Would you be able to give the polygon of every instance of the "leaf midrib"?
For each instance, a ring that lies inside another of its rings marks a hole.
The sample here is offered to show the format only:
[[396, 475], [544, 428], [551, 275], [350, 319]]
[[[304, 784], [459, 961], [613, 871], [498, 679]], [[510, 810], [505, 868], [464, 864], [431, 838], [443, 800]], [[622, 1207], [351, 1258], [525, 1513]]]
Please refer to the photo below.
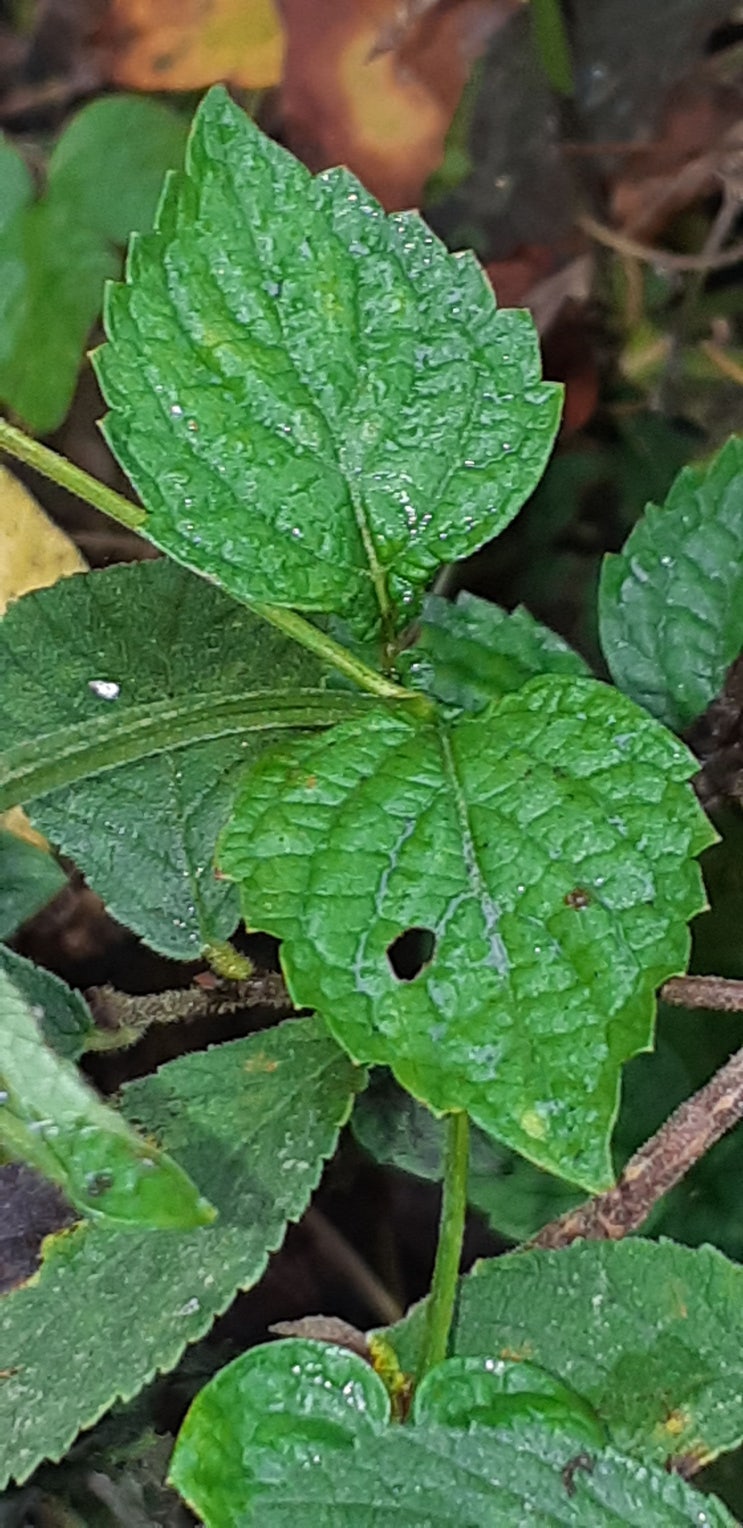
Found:
[[316, 689], [279, 692], [268, 690], [228, 696], [191, 696], [129, 707], [125, 710], [58, 727], [0, 751], [0, 811], [14, 804], [22, 804], [93, 775], [97, 775], [158, 754], [223, 737], [264, 731], [325, 728], [363, 714], [380, 703], [373, 697]]

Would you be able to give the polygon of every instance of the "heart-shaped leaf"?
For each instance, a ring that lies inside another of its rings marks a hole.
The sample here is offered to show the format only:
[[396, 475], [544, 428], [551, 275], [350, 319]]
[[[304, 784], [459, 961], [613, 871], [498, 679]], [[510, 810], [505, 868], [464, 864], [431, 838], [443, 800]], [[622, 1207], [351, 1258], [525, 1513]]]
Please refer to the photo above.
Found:
[[696, 766], [687, 750], [623, 696], [593, 681], [552, 676], [532, 681], [482, 714], [423, 726], [384, 711], [265, 755], [248, 775], [217, 857], [224, 871], [240, 883], [245, 921], [283, 939], [282, 964], [294, 1003], [316, 1008], [354, 1059], [390, 1065], [402, 1085], [437, 1111], [466, 1109], [476, 1123], [538, 1163], [592, 1190], [612, 1182], [608, 1137], [616, 1114], [621, 1062], [651, 1044], [656, 986], [686, 965], [689, 943], [686, 921], [704, 905], [699, 870], [691, 858], [715, 836], [686, 782]]

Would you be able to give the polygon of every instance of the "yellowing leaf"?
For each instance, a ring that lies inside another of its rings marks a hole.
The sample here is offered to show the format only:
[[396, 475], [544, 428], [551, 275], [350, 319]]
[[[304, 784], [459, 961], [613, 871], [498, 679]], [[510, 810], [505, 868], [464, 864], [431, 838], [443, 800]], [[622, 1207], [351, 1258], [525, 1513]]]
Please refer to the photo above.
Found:
[[22, 484], [5, 469], [0, 467], [0, 616], [10, 601], [31, 590], [52, 585], [61, 577], [85, 570], [87, 566], [74, 544], [46, 515]]
[[49, 852], [49, 847], [47, 839], [33, 827], [22, 808], [15, 806], [0, 815], [0, 829], [11, 833], [16, 837], [34, 846]]
[[222, 79], [247, 88], [262, 88], [275, 84], [281, 77], [283, 58], [283, 34], [275, 0], [113, 0], [108, 18], [113, 44], [110, 78], [119, 85], [140, 90], [192, 90]]

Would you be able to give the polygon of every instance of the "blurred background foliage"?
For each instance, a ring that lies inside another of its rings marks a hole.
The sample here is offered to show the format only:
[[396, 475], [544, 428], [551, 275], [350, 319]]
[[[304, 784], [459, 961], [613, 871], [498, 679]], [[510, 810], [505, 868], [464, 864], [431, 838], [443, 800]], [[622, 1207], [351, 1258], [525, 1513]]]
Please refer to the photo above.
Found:
[[[530, 307], [541, 335], [546, 373], [567, 388], [561, 440], [541, 486], [508, 532], [452, 573], [447, 592], [465, 588], [510, 608], [519, 603], [563, 634], [600, 673], [594, 595], [602, 555], [620, 547], [647, 501], [660, 502], [681, 465], [706, 456], [743, 423], [743, 6], [727, 0], [260, 0], [5, 0], [0, 5], [0, 404], [11, 418], [117, 488], [125, 487], [94, 423], [103, 410], [87, 355], [99, 339], [103, 283], [121, 273], [128, 234], [151, 226], [163, 176], [182, 162], [190, 114], [204, 87], [220, 79], [261, 126], [314, 169], [346, 163], [389, 210], [418, 206], [450, 249], [474, 247], [502, 304]], [[162, 1485], [169, 1439], [191, 1394], [225, 1358], [264, 1337], [268, 1322], [323, 1309], [366, 1326], [376, 1321], [375, 1279], [404, 1307], [427, 1286], [433, 1247], [441, 1142], [435, 1123], [380, 1074], [365, 1095], [308, 1222], [292, 1231], [262, 1287], [243, 1297], [175, 1374], [80, 1440], [67, 1461], [0, 1499], [0, 1528], [184, 1524], [189, 1514]], [[61, 890], [16, 933], [12, 946], [82, 988], [107, 981], [132, 994], [188, 985], [199, 972], [153, 956], [116, 925], [69, 865]], [[69, 539], [67, 570], [153, 555], [151, 549], [55, 489], [19, 472], [57, 528], [47, 534], [34, 506], [20, 507], [17, 481], [0, 479], [0, 603], [60, 573], [59, 530]], [[741, 1043], [739, 1018], [662, 1008], [656, 1052], [628, 1065], [615, 1141], [618, 1166]], [[527, 1235], [575, 1200], [567, 1187], [478, 1136], [472, 1162], [469, 1252], [494, 1252]], [[727, 1135], [655, 1212], [648, 1230], [743, 1257], [743, 1129]], [[711, 908], [695, 925], [693, 970], [743, 978], [743, 819], [733, 788], [718, 792], [713, 811], [722, 840], [704, 857]], [[0, 1169], [0, 1288], [27, 1277], [58, 1209], [30, 1175]], [[0, 874], [24, 874], [29, 848], [16, 849], [27, 828], [17, 817], [2, 827]], [[716, 1468], [715, 1486], [740, 1511], [743, 1471], [734, 1455]], [[100, 1066], [94, 1080], [108, 1091], [128, 1074]], [[743, 738], [735, 706], [725, 719], [732, 748]], [[164, 1058], [151, 1050], [126, 1064], [145, 1069]], [[276, 952], [265, 941], [258, 954], [269, 964]], [[61, 872], [46, 870], [50, 897]]]

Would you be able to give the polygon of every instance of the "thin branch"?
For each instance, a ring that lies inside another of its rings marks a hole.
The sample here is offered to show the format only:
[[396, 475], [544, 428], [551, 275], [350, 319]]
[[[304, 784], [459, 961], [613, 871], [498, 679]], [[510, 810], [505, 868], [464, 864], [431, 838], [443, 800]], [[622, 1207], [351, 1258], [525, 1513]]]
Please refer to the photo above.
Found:
[[627, 1164], [613, 1188], [568, 1212], [542, 1229], [522, 1250], [562, 1248], [579, 1239], [620, 1239], [640, 1228], [655, 1205], [721, 1137], [733, 1128], [743, 1117], [743, 1052], [742, 1048], [695, 1094], [684, 1102]]
[[641, 260], [658, 268], [681, 272], [703, 272], [719, 270], [736, 264], [743, 260], [743, 241], [739, 241], [727, 249], [715, 254], [685, 255], [659, 249], [643, 243], [619, 230], [603, 224], [585, 212], [577, 217], [576, 222], [591, 238], [625, 256]]
[[669, 1005], [723, 1012], [743, 1012], [743, 980], [729, 979], [712, 975], [688, 975], [673, 978], [666, 982], [660, 990], [660, 998]]
[[386, 1288], [382, 1281], [336, 1227], [313, 1205], [305, 1215], [302, 1222], [302, 1229], [312, 1237], [317, 1250], [327, 1263], [341, 1275], [367, 1305], [376, 1318], [389, 1325], [400, 1319], [403, 1314], [403, 1309]]
[[136, 1043], [151, 1025], [219, 1017], [247, 1007], [266, 1007], [288, 1013], [292, 1011], [292, 1005], [282, 979], [277, 973], [263, 972], [239, 981], [222, 981], [210, 987], [194, 986], [184, 989], [134, 996], [120, 992], [108, 985], [89, 989], [86, 997], [98, 1027], [88, 1043], [88, 1049], [99, 1051], [126, 1048]]

